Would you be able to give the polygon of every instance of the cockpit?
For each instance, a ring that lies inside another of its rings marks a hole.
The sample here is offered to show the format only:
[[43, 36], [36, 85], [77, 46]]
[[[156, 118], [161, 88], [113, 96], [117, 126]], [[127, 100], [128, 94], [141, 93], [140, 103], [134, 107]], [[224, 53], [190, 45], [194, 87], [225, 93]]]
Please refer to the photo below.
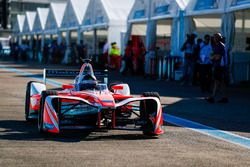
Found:
[[108, 90], [106, 84], [98, 84], [98, 82], [94, 74], [94, 72], [92, 66], [89, 62], [87, 62], [82, 65], [79, 75], [75, 78], [74, 85], [75, 83], [75, 89], [76, 91], [91, 90], [97, 90], [99, 91]]

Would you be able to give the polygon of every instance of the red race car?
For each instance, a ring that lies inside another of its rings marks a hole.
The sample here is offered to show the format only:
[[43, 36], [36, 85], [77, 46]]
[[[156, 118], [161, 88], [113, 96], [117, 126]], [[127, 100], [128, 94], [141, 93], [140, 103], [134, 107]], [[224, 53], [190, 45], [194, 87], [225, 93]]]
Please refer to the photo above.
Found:
[[[62, 85], [61, 88], [46, 90], [46, 83], [41, 83], [32, 81], [27, 84], [26, 92], [25, 111], [25, 117], [27, 121], [34, 119], [38, 119], [38, 129], [40, 133], [59, 133], [66, 129], [114, 129], [137, 130], [141, 130], [145, 135], [156, 136], [164, 133], [162, 126], [163, 126], [163, 117], [159, 94], [155, 92], [145, 92], [139, 97], [135, 97], [131, 96], [128, 84], [122, 83], [112, 83], [108, 89], [107, 82], [107, 72], [102, 73], [104, 76], [104, 82], [97, 81], [96, 76], [101, 74], [100, 73], [94, 72], [89, 60], [85, 60], [73, 84]], [[53, 70], [51, 71], [47, 70], [47, 73], [44, 73], [44, 81], [46, 81], [46, 74], [65, 74], [70, 72]]]

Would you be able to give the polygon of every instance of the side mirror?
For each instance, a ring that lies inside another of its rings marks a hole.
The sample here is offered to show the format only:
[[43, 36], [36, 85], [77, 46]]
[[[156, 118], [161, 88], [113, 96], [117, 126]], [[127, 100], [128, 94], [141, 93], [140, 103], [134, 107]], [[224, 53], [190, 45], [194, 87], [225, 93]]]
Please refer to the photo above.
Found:
[[117, 90], [123, 90], [123, 86], [121, 85], [115, 85], [111, 87], [114, 91]]
[[74, 87], [74, 85], [67, 84], [63, 84], [62, 87], [64, 89], [73, 89]]

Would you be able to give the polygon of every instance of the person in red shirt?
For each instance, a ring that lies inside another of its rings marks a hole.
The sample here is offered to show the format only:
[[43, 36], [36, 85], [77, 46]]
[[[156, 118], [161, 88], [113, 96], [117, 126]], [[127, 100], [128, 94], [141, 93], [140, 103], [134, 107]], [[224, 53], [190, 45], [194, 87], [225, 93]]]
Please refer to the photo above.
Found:
[[124, 75], [126, 74], [128, 70], [132, 73], [132, 75], [134, 74], [133, 59], [134, 55], [133, 46], [133, 44], [131, 40], [129, 40], [126, 47], [125, 52], [124, 61], [125, 59], [125, 67], [123, 71], [122, 72], [123, 76]]

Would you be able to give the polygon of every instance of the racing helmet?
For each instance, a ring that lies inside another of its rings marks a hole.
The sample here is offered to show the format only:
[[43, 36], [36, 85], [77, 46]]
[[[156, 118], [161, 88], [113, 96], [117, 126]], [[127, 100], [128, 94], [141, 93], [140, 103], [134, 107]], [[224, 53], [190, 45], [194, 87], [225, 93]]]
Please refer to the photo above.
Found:
[[91, 89], [95, 89], [97, 85], [97, 81], [95, 76], [91, 74], [86, 74], [83, 78], [81, 82], [79, 83], [79, 87], [80, 91], [83, 90]]

